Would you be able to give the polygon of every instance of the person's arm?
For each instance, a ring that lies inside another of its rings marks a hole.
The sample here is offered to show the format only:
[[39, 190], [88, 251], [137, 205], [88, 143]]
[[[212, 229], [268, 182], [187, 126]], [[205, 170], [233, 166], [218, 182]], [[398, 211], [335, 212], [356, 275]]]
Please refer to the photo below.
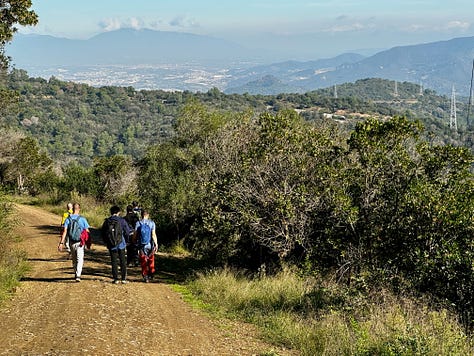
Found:
[[67, 228], [66, 225], [63, 229], [63, 232], [62, 232], [60, 240], [58, 246], [58, 250], [61, 251], [62, 251], [62, 250], [64, 246], [65, 239], [66, 239]]
[[120, 221], [122, 229], [122, 233], [123, 237], [127, 243], [129, 243], [130, 233], [131, 231], [127, 222], [123, 217]]
[[152, 232], [152, 238], [154, 243], [155, 249], [156, 251], [158, 248], [157, 237], [156, 233], [156, 229], [155, 225], [153, 225]]
[[88, 233], [90, 233], [89, 228], [90, 226], [86, 218], [84, 217], [82, 217], [84, 226], [84, 230], [87, 230]]

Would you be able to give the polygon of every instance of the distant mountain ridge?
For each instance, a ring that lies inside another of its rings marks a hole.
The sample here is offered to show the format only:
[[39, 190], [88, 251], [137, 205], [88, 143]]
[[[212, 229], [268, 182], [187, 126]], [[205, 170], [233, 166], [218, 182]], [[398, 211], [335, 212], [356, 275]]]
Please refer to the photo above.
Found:
[[[395, 47], [365, 58], [351, 60], [344, 56], [344, 63], [339, 63], [336, 67], [323, 66], [317, 61], [309, 68], [295, 71], [291, 68], [284, 69], [285, 63], [275, 64], [265, 67], [250, 68], [244, 72], [240, 73], [240, 77], [253, 76], [253, 82], [260, 71], [266, 75], [269, 69], [278, 67], [282, 70], [277, 74], [273, 74], [284, 83], [295, 88], [301, 88], [306, 91], [313, 90], [350, 82], [366, 78], [379, 78], [416, 83], [444, 94], [451, 92], [453, 85], [459, 94], [469, 96], [471, 73], [474, 57], [474, 37], [466, 37], [449, 40], [416, 45]], [[229, 88], [225, 91], [230, 93], [235, 86], [242, 87], [241, 78], [229, 83]]]
[[[257, 94], [278, 93], [277, 89], [284, 86], [288, 89], [284, 92], [294, 92], [299, 93], [309, 90], [298, 83], [298, 78], [310, 76], [315, 72], [324, 72], [334, 70], [340, 65], [357, 62], [365, 58], [364, 56], [352, 53], [346, 53], [332, 58], [301, 62], [299, 61], [287, 61], [254, 67], [248, 69], [231, 71], [232, 78], [237, 78], [230, 82], [228, 88], [224, 91], [227, 93], [246, 93]], [[278, 88], [270, 88], [269, 83], [270, 76], [277, 87]], [[261, 91], [259, 88], [260, 84], [264, 86]], [[266, 78], [268, 80], [260, 80]]]
[[[247, 91], [252, 94], [287, 92], [304, 92], [367, 78], [378, 78], [415, 83], [443, 94], [450, 93], [453, 86], [459, 95], [469, 96], [471, 70], [474, 57], [474, 37], [455, 38], [451, 40], [397, 47], [382, 51], [368, 57], [357, 54], [347, 53], [336, 57], [302, 62], [291, 60], [273, 63], [269, 59], [271, 54], [245, 48], [237, 44], [217, 38], [186, 33], [146, 30], [123, 29], [102, 33], [87, 40], [73, 40], [40, 35], [18, 35], [7, 48], [7, 54], [11, 56], [16, 67], [29, 71], [35, 67], [48, 66], [50, 74], [58, 73], [63, 80], [80, 81], [99, 86], [105, 82], [94, 82], [98, 71], [102, 72], [106, 85], [133, 86], [139, 84], [141, 88], [184, 90], [206, 90], [215, 87], [228, 93]], [[150, 70], [138, 72], [131, 66], [168, 64], [168, 68], [154, 72]], [[99, 66], [114, 66], [120, 69], [120, 82], [112, 70], [102, 70]], [[96, 72], [84, 70], [85, 66], [96, 66]], [[250, 63], [269, 63], [252, 67]], [[184, 67], [191, 64], [193, 68]], [[79, 71], [82, 76], [76, 76]], [[202, 73], [195, 74], [202, 69]]]
[[231, 42], [216, 38], [188, 33], [149, 30], [122, 29], [99, 34], [87, 40], [74, 40], [42, 35], [18, 35], [7, 48], [7, 54], [13, 57], [16, 65], [21, 67], [33, 65], [68, 65], [72, 66], [83, 65], [125, 65], [179, 63], [195, 62], [208, 63], [220, 62], [251, 57], [255, 55], [252, 51]]

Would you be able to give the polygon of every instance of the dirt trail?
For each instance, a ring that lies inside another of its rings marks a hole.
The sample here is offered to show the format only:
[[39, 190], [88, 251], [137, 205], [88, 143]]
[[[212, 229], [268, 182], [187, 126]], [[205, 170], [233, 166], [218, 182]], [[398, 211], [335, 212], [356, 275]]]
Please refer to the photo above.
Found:
[[256, 332], [250, 325], [226, 322], [225, 327], [194, 310], [182, 300], [180, 295], [172, 290], [164, 281], [166, 276], [160, 275], [158, 258], [158, 277], [152, 283], [142, 284], [138, 267], [129, 269], [130, 284], [117, 285], [111, 284], [111, 273], [108, 253], [104, 246], [94, 242], [91, 250], [87, 250], [81, 283], [76, 283], [73, 279], [72, 267], [66, 253], [57, 251], [58, 236], [57, 227], [60, 217], [37, 208], [21, 205], [20, 210], [25, 223], [15, 231], [24, 238], [21, 244], [28, 252], [28, 258], [32, 269], [22, 281], [13, 298], [0, 312], [0, 355], [197, 355], [257, 355], [273, 351], [279, 355], [287, 355], [288, 351], [277, 349], [255, 338]]

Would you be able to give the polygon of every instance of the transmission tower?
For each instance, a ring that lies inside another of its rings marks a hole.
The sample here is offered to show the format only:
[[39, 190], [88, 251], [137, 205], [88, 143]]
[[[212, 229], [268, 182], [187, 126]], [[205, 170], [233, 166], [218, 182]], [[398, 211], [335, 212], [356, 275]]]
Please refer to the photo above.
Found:
[[399, 82], [395, 81], [395, 88], [393, 90], [393, 95], [394, 97], [398, 97], [398, 83]]
[[419, 91], [419, 95], [422, 96], [423, 96], [423, 84], [420, 80]]
[[334, 98], [337, 99], [338, 97], [337, 91], [337, 87], [338, 86], [334, 85]]
[[470, 127], [470, 115], [471, 107], [473, 103], [472, 101], [473, 95], [473, 89], [474, 71], [474, 60], [473, 60], [471, 76], [470, 89], [470, 93], [468, 105], [467, 115], [466, 122], [467, 128], [469, 131]]
[[456, 131], [457, 131], [457, 121], [456, 106], [455, 89], [453, 84], [452, 91], [451, 99], [450, 118], [450, 128]]

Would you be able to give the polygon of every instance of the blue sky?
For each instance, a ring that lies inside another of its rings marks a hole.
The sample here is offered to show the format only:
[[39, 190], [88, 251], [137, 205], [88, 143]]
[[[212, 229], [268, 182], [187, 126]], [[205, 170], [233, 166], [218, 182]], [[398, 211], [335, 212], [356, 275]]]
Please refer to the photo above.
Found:
[[431, 0], [368, 0], [364, 1], [350, 0], [210, 0], [32, 0], [34, 9], [40, 18], [37, 27], [21, 29], [22, 33], [38, 33], [70, 38], [88, 38], [98, 33], [126, 27], [145, 28], [166, 31], [178, 31], [213, 36], [233, 41], [249, 47], [259, 47], [293, 54], [294, 59], [306, 59], [327, 57], [350, 51], [377, 50], [395, 46], [421, 43], [474, 35], [474, 2], [470, 0], [453, 0], [449, 1]]

